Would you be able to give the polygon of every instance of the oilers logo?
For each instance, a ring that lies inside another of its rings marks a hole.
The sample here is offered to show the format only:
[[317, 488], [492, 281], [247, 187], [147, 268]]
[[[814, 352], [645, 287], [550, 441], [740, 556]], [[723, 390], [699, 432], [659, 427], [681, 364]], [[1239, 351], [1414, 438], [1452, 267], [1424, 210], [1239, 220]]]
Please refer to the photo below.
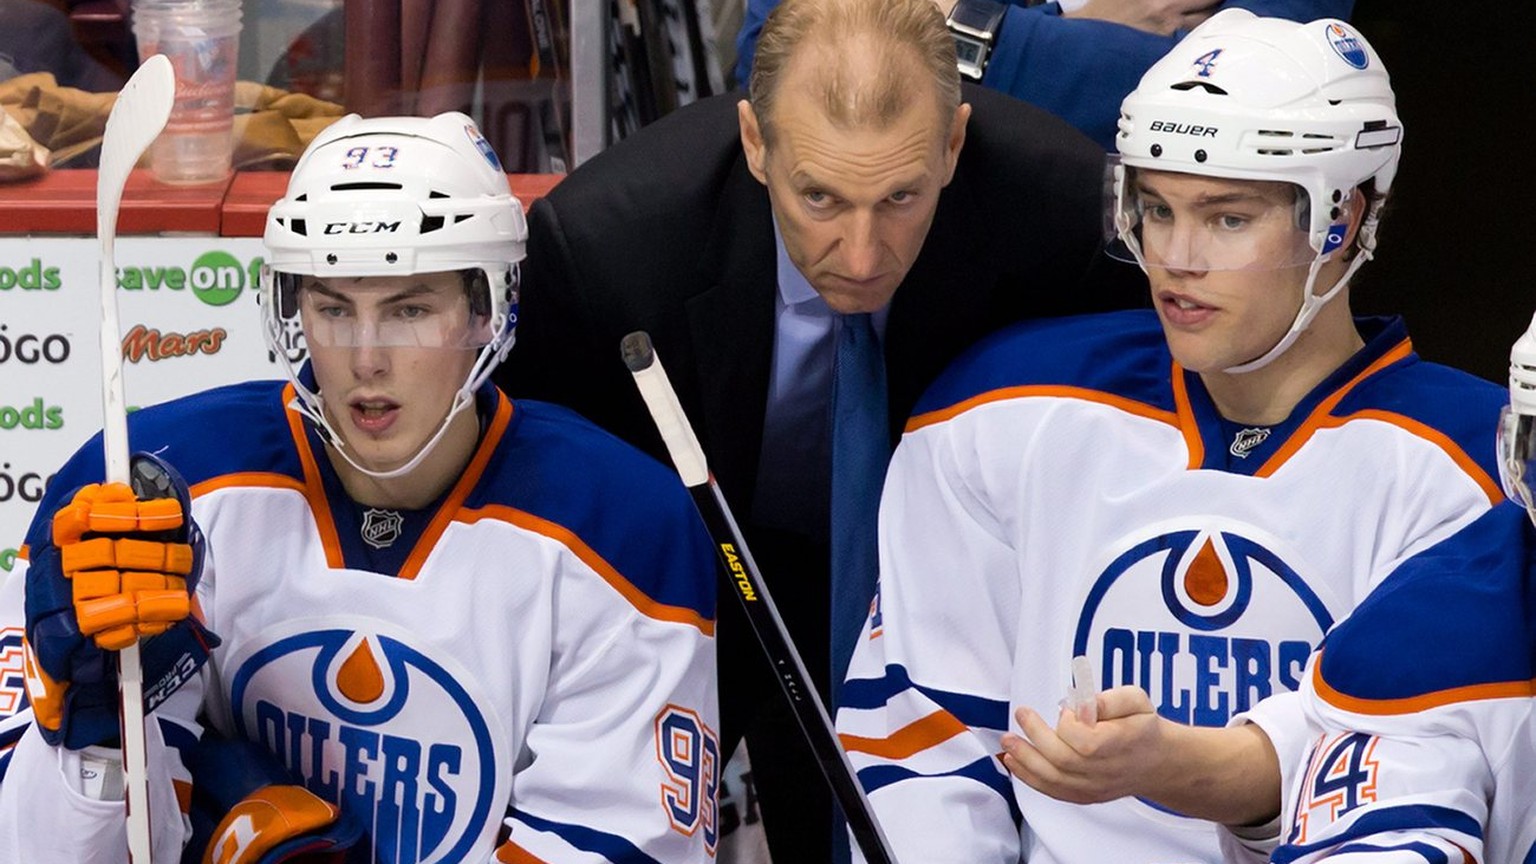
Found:
[[502, 813], [491, 805], [497, 798], [498, 767], [509, 760], [497, 758], [487, 717], [466, 688], [469, 678], [453, 674], [405, 642], [383, 635], [331, 629], [296, 633], [267, 644], [234, 665], [230, 683], [230, 709], [237, 734], [268, 747], [314, 794], [357, 813], [368, 830], [374, 861], [404, 864], [466, 861], [475, 846], [492, 842]]
[[1162, 716], [1187, 724], [1218, 726], [1276, 691], [1297, 689], [1309, 655], [1332, 624], [1331, 605], [1289, 565], [1277, 542], [1256, 539], [1259, 532], [1244, 526], [1202, 528], [1165, 531], [1130, 543], [1091, 583], [1073, 635], [1072, 656], [1087, 655], [1093, 660], [1103, 689], [1129, 684], [1145, 689]]
[[1328, 23], [1327, 28], [1327, 38], [1334, 51], [1347, 63], [1353, 68], [1361, 70], [1365, 69], [1369, 63], [1369, 56], [1361, 39], [1345, 27], [1337, 23]]

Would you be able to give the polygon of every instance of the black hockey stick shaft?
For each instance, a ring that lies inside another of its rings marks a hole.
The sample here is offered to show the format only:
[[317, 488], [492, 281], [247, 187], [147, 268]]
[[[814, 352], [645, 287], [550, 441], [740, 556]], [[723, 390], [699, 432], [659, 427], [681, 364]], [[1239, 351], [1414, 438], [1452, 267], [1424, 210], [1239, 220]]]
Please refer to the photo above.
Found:
[[894, 858], [865, 795], [839, 742], [829, 716], [774, 603], [719, 486], [708, 471], [706, 458], [645, 332], [638, 331], [623, 338], [622, 353], [673, 460], [711, 536], [755, 636], [774, 669], [776, 677], [832, 791], [844, 813], [855, 841], [869, 864], [894, 864]]
[[559, 55], [555, 22], [550, 13], [548, 0], [527, 0], [527, 10], [541, 76], [551, 78], [549, 98], [539, 108], [539, 118], [546, 153], [543, 169], [565, 174], [571, 162], [566, 126], [564, 98], [564, 82], [569, 77]]

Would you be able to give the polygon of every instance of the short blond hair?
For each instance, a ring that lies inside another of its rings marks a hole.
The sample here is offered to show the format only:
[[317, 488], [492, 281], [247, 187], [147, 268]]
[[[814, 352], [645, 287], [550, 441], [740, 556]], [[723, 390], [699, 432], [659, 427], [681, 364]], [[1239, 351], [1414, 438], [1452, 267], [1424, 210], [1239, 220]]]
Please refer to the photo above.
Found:
[[[884, 127], [906, 110], [916, 94], [923, 92], [904, 77], [913, 59], [930, 73], [943, 116], [948, 117], [962, 102], [953, 37], [932, 0], [784, 0], [769, 14], [759, 38], [747, 95], [766, 139], [770, 138], [772, 109], [784, 71], [794, 57], [806, 50], [817, 50], [832, 60], [829, 73], [819, 81], [821, 101], [827, 117], [842, 125]], [[856, 80], [844, 52], [861, 37], [868, 37], [876, 53], [869, 58], [877, 72], [873, 79]]]

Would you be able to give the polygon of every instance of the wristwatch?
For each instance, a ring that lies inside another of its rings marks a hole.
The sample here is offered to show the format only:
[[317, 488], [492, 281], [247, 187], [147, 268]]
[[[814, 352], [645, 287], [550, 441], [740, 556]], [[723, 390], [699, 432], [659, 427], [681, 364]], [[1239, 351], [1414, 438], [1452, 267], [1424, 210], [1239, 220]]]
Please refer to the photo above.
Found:
[[950, 12], [946, 22], [956, 44], [957, 66], [962, 78], [975, 82], [981, 80], [994, 48], [997, 35], [1008, 4], [991, 0], [958, 0]]

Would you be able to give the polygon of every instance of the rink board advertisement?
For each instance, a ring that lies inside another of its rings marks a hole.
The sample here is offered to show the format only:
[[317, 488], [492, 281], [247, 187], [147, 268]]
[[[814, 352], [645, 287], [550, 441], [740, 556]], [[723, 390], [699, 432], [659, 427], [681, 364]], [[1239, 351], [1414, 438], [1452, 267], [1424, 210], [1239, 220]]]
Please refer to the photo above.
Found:
[[[100, 325], [99, 247], [95, 239], [0, 237], [0, 578], [10, 571], [36, 505], [51, 474], [102, 426]], [[117, 293], [123, 351], [125, 400], [131, 410], [219, 385], [260, 378], [281, 378], [283, 372], [263, 340], [256, 292], [264, 248], [259, 238], [206, 237], [127, 237], [116, 240]]]

